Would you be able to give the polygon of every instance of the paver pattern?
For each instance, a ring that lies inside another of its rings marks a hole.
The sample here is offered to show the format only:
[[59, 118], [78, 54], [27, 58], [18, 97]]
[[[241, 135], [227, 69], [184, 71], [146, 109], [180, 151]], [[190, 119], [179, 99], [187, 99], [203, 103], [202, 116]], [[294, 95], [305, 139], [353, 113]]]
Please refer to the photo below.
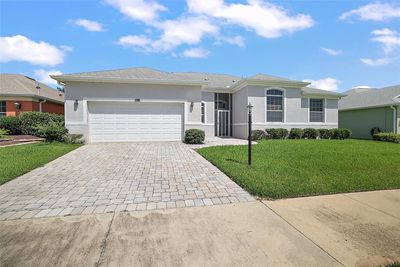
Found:
[[194, 151], [191, 147], [179, 142], [156, 142], [152, 143], [109, 143], [89, 144], [71, 152], [41, 167], [0, 186], [0, 220], [7, 220], [23, 218], [45, 217], [125, 211], [161, 209], [212, 205], [250, 201], [254, 200], [251, 196], [210, 163]]

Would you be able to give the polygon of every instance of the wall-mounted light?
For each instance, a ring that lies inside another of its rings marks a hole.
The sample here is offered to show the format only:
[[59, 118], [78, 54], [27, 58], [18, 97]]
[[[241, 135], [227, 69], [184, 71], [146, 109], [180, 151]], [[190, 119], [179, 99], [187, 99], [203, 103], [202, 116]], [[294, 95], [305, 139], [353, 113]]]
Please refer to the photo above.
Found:
[[79, 104], [78, 100], [75, 100], [74, 103], [74, 110], [76, 111], [78, 108], [78, 104]]
[[191, 101], [190, 106], [190, 111], [192, 112], [193, 111], [194, 103], [195, 102]]
[[17, 102], [14, 103], [16, 110], [20, 110], [21, 108], [21, 103]]

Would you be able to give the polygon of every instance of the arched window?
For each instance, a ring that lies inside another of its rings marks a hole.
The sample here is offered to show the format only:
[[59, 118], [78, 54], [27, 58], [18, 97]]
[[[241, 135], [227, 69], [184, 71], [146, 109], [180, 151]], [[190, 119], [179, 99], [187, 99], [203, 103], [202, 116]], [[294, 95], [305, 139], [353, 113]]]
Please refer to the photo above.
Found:
[[284, 93], [282, 90], [276, 89], [268, 89], [266, 92], [266, 105], [267, 109], [266, 112], [267, 122], [284, 122]]

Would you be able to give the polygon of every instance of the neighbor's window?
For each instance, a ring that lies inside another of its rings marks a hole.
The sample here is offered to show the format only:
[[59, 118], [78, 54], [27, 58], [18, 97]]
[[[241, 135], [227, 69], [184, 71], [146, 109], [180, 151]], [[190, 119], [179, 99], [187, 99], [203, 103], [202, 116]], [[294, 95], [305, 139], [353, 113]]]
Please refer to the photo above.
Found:
[[283, 91], [276, 89], [268, 89], [266, 95], [267, 93], [267, 100], [266, 98], [267, 104], [267, 122], [283, 122], [284, 116], [284, 110]]
[[205, 123], [206, 118], [205, 120], [206, 107], [206, 103], [205, 102], [201, 102], [201, 123]]
[[6, 116], [6, 101], [0, 101], [0, 117]]
[[310, 99], [310, 106], [309, 110], [310, 114], [309, 113], [310, 122], [324, 122], [324, 99]]

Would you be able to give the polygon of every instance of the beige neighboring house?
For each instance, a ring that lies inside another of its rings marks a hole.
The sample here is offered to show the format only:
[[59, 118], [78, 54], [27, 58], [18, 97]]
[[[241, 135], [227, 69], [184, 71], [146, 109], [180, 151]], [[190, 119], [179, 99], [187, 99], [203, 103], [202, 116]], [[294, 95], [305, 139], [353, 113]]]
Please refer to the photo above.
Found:
[[82, 133], [88, 142], [121, 141], [178, 140], [182, 140], [185, 130], [192, 128], [204, 129], [207, 138], [213, 136], [247, 138], [247, 106], [250, 102], [253, 106], [253, 129], [280, 128], [333, 128], [338, 127], [338, 101], [344, 94], [306, 87], [310, 83], [260, 74], [245, 78], [222, 74], [187, 72], [165, 72], [148, 68], [131, 68], [118, 70], [89, 72], [50, 76], [65, 85], [65, 111], [66, 125], [70, 133]]
[[348, 128], [352, 130], [354, 138], [371, 139], [370, 131], [374, 127], [379, 127], [382, 132], [400, 133], [400, 85], [396, 85], [379, 89], [369, 88], [357, 88], [344, 92], [347, 96], [342, 98], [339, 102], [339, 127]]
[[18, 116], [21, 112], [36, 111], [60, 114], [64, 114], [64, 93], [54, 89], [27, 76], [16, 74], [0, 74], [0, 116]]

